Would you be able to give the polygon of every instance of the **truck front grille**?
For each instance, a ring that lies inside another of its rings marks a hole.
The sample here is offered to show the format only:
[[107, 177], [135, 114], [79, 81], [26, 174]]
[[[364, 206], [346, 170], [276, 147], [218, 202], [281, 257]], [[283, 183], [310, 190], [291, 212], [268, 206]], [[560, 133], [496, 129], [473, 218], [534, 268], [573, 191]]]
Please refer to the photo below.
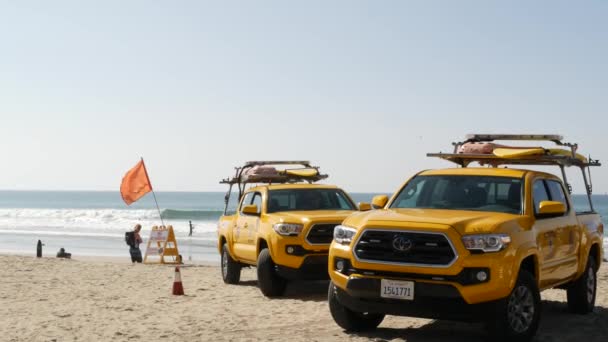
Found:
[[455, 260], [457, 255], [453, 247], [447, 237], [441, 233], [429, 233], [410, 231], [384, 230], [369, 229], [363, 232], [356, 244], [354, 253], [359, 260], [378, 263], [384, 263], [425, 266], [446, 267], [452, 264]]
[[307, 242], [311, 244], [330, 244], [333, 239], [333, 234], [334, 228], [340, 223], [331, 223], [327, 224], [315, 224], [310, 228], [308, 233], [306, 237]]

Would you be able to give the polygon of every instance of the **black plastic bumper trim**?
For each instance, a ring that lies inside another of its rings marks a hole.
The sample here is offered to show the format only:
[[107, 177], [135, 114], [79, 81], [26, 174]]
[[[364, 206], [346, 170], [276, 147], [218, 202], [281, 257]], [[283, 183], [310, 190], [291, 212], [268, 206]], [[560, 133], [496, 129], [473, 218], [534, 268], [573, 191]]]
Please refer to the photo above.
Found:
[[467, 304], [460, 295], [457, 289], [449, 285], [421, 283], [415, 283], [414, 300], [408, 300], [388, 299], [380, 297], [380, 280], [368, 278], [349, 278], [347, 285], [347, 291], [334, 287], [337, 299], [341, 304], [353, 311], [426, 318], [433, 319], [444, 319], [460, 321], [481, 321], [492, 308], [495, 302], [490, 302], [479, 304]]
[[289, 280], [324, 280], [329, 279], [328, 270], [328, 255], [310, 255], [305, 258], [302, 264], [298, 269], [280, 265], [275, 265], [275, 269], [278, 275]]
[[[286, 246], [285, 247], [285, 253], [289, 255], [297, 256], [316, 255], [328, 254], [328, 247], [323, 250], [319, 251], [309, 250], [305, 248], [300, 245], [288, 245]], [[293, 248], [293, 252], [292, 253], [288, 253], [287, 251], [289, 247]]]
[[[489, 268], [463, 268], [459, 274], [455, 275], [424, 274], [416, 273], [406, 273], [370, 270], [366, 269], [360, 269], [352, 267], [349, 260], [341, 258], [334, 258], [334, 269], [337, 270], [336, 263], [340, 260], [345, 263], [344, 269], [340, 273], [349, 276], [353, 274], [358, 274], [372, 276], [376, 276], [394, 278], [408, 280], [427, 280], [453, 282], [462, 285], [473, 285], [486, 283], [490, 281], [491, 277], [491, 273]], [[487, 275], [487, 279], [480, 281], [475, 277], [478, 271], [485, 271]]]

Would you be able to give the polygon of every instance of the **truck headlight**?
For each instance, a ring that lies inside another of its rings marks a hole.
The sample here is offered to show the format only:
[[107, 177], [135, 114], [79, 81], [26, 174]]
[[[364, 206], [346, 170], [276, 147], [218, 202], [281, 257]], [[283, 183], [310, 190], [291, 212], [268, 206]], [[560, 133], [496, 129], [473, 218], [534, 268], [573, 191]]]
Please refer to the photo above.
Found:
[[485, 252], [497, 252], [502, 250], [507, 247], [511, 240], [510, 236], [506, 234], [482, 234], [478, 235], [473, 235], [463, 236], [462, 239], [464, 246], [469, 250], [479, 250]]
[[347, 245], [351, 243], [352, 239], [356, 233], [357, 231], [356, 229], [341, 225], [339, 225], [334, 228], [333, 235], [334, 241], [341, 244]]
[[299, 235], [303, 228], [303, 225], [299, 224], [283, 223], [273, 224], [273, 229], [279, 234], [285, 236], [295, 236]]

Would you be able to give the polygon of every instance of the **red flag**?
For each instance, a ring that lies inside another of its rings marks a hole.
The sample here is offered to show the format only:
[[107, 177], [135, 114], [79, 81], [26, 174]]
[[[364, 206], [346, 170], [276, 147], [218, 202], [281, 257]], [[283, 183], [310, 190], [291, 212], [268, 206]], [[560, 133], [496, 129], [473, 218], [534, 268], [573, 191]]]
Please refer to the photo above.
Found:
[[146, 169], [143, 159], [131, 169], [123, 177], [120, 189], [121, 195], [125, 203], [129, 205], [136, 201], [152, 190], [152, 188]]

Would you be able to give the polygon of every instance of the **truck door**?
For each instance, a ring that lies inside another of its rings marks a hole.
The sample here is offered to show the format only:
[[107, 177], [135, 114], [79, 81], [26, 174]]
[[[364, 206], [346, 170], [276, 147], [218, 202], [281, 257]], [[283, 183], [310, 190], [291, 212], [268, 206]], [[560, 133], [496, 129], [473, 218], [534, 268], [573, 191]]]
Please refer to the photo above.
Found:
[[543, 218], [538, 216], [539, 206], [540, 202], [550, 200], [549, 193], [543, 179], [536, 179], [533, 184], [532, 191], [532, 197], [534, 209], [534, 214], [536, 218], [534, 228], [537, 235], [537, 243], [541, 260], [540, 261], [540, 286], [544, 287], [554, 282], [559, 279], [556, 273], [559, 267], [558, 262], [558, 249], [559, 249], [557, 236], [557, 223], [554, 218]]
[[256, 249], [257, 245], [257, 239], [258, 233], [260, 226], [260, 216], [262, 212], [262, 207], [263, 203], [262, 198], [262, 194], [259, 192], [255, 192], [252, 199], [252, 204], [256, 205], [258, 209], [258, 215], [242, 215], [245, 219], [245, 223], [246, 229], [242, 232], [246, 232], [246, 235], [243, 235], [243, 242], [246, 246], [245, 251], [246, 255], [245, 256], [247, 260], [253, 261], [257, 261], [257, 253]]
[[251, 205], [254, 193], [250, 192], [244, 195], [238, 209], [236, 221], [235, 225], [233, 227], [233, 240], [234, 242], [233, 251], [237, 258], [242, 259], [240, 260], [246, 259], [247, 251], [246, 252], [247, 247], [246, 245], [248, 232], [246, 230], [248, 227], [248, 215], [243, 213], [243, 208], [247, 205]]
[[[259, 227], [259, 218], [262, 208], [262, 201], [261, 192], [251, 192], [247, 193], [239, 211], [239, 216], [237, 220], [237, 224], [238, 236], [236, 240], [238, 244], [238, 257], [243, 260], [255, 262], [257, 258], [256, 250], [257, 230]], [[258, 205], [258, 215], [251, 215], [243, 213], [242, 208], [247, 205], [252, 205], [250, 204]]]
[[552, 201], [558, 201], [563, 203], [566, 208], [566, 215], [558, 217], [559, 222], [557, 229], [557, 237], [559, 240], [560, 250], [558, 251], [561, 262], [561, 269], [559, 273], [562, 274], [562, 279], [574, 276], [577, 270], [578, 262], [578, 254], [580, 246], [581, 233], [581, 228], [578, 223], [575, 212], [567, 199], [562, 183], [555, 180], [545, 180], [550, 197]]
[[537, 243], [539, 248], [540, 258], [540, 287], [543, 288], [555, 284], [564, 278], [564, 273], [563, 232], [566, 225], [562, 217], [542, 217], [538, 216], [539, 204], [543, 201], [549, 201], [551, 198], [549, 190], [544, 179], [536, 179], [533, 184], [533, 194], [532, 194], [534, 210], [534, 214], [536, 217], [534, 228], [537, 234]]

